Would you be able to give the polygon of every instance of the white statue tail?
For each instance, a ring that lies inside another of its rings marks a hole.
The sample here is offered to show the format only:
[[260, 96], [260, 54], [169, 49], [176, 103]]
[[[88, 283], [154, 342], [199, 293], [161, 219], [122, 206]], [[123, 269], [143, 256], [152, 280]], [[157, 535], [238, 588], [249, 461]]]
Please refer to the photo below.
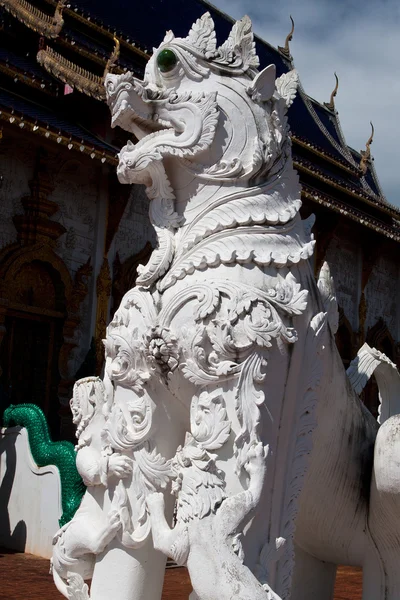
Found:
[[400, 374], [395, 364], [383, 353], [365, 343], [360, 349], [347, 370], [347, 375], [355, 392], [360, 394], [373, 374], [376, 379], [379, 391], [379, 397], [380, 401], [378, 421], [381, 425], [393, 415], [400, 414]]

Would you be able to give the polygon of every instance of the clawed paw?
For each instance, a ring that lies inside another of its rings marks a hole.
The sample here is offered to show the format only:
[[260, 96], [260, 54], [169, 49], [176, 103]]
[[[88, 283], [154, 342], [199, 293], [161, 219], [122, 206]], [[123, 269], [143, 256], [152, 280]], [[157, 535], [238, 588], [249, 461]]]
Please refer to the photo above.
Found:
[[116, 453], [110, 456], [108, 465], [109, 475], [118, 477], [120, 479], [126, 478], [131, 474], [133, 465], [131, 459], [127, 456]]
[[111, 529], [118, 529], [121, 525], [121, 519], [119, 511], [111, 510], [108, 516], [109, 521], [109, 525]]
[[150, 512], [151, 512], [153, 508], [160, 507], [164, 508], [164, 497], [163, 493], [159, 492], [155, 492], [149, 494], [146, 499], [147, 506]]
[[248, 451], [247, 457], [247, 461], [244, 466], [245, 470], [250, 474], [251, 474], [257, 470], [266, 468], [266, 461], [268, 456], [269, 450], [269, 445], [264, 446], [261, 441], [252, 445], [251, 445]]

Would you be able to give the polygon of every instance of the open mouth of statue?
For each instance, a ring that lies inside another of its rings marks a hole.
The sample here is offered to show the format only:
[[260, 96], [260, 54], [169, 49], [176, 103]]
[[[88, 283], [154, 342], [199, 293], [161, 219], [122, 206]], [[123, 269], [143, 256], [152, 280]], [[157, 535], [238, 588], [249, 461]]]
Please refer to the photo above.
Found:
[[107, 86], [108, 96], [108, 102], [110, 106], [112, 117], [111, 123], [112, 127], [120, 126], [124, 129], [133, 131], [133, 132], [139, 140], [151, 133], [170, 128], [172, 124], [164, 122], [160, 119], [157, 111], [157, 107], [159, 103], [148, 97], [148, 93], [145, 87], [138, 81], [135, 80], [131, 82], [124, 82], [123, 85], [112, 87], [113, 81], [109, 81]]
[[127, 99], [122, 97], [116, 106], [115, 111], [112, 116], [112, 121], [111, 123], [113, 128], [119, 125], [125, 127], [128, 119], [130, 123], [135, 125], [135, 134], [137, 129], [141, 130], [141, 134], [136, 136], [140, 138], [139, 139], [155, 131], [159, 131], [168, 128], [164, 124], [159, 121], [157, 113], [152, 111], [145, 112], [140, 111], [140, 112], [131, 107]]

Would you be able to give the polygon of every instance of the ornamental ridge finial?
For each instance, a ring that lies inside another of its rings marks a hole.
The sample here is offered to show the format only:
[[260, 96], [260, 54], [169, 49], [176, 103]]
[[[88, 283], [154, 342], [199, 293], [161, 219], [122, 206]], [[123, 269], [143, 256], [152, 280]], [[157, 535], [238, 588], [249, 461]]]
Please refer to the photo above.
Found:
[[54, 15], [50, 15], [44, 12], [32, 5], [26, 0], [1, 0], [1, 5], [9, 12], [28, 27], [40, 35], [53, 39], [57, 38], [62, 29], [64, 22], [62, 15], [67, 0], [59, 0], [56, 4]]
[[120, 53], [120, 43], [117, 37], [115, 35], [114, 37], [114, 43], [115, 45], [112, 53], [106, 64], [105, 69], [103, 75], [103, 80], [105, 80], [106, 75], [110, 72], [111, 68], [115, 65], [119, 57]]
[[55, 15], [58, 14], [60, 14], [61, 15], [66, 5], [66, 0], [59, 0], [57, 3], [55, 11]]
[[290, 48], [289, 44], [292, 40], [295, 27], [295, 24], [293, 19], [291, 15], [290, 14], [290, 18], [292, 25], [291, 31], [289, 33], [286, 38], [284, 47], [278, 46], [278, 50], [287, 57], [290, 58], [291, 56]]
[[335, 71], [334, 75], [336, 80], [336, 82], [335, 86], [331, 94], [329, 103], [324, 103], [324, 104], [329, 110], [334, 111], [335, 111], [335, 105], [334, 98], [336, 97], [339, 85], [339, 80], [337, 75]]
[[361, 158], [359, 166], [361, 171], [364, 176], [368, 170], [368, 166], [371, 160], [371, 154], [370, 147], [373, 141], [374, 133], [374, 127], [372, 123], [373, 122], [370, 122], [371, 128], [371, 134], [367, 142], [366, 143], [366, 149], [365, 151], [361, 151]]

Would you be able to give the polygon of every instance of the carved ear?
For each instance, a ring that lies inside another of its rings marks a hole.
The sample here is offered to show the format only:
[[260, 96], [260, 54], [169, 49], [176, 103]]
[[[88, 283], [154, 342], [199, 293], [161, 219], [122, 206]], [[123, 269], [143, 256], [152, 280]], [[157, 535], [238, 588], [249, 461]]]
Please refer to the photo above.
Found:
[[174, 32], [173, 34], [172, 30], [168, 30], [163, 40], [162, 44], [165, 44], [171, 42], [175, 37]]
[[253, 33], [252, 28], [252, 23], [249, 17], [246, 15], [234, 24], [228, 38], [221, 47], [220, 50], [223, 54], [228, 51], [234, 52], [235, 55], [241, 58], [243, 67], [246, 71], [249, 68], [258, 68], [259, 64], [259, 59], [256, 53]]
[[272, 64], [265, 68], [259, 73], [256, 76], [253, 80], [251, 87], [252, 95], [256, 95], [259, 100], [264, 101], [268, 101], [272, 96], [275, 90], [276, 66]]
[[299, 81], [298, 75], [297, 71], [294, 69], [280, 76], [276, 81], [276, 88], [281, 97], [284, 99], [287, 107], [291, 106], [295, 98]]
[[216, 49], [216, 35], [214, 29], [214, 23], [209, 12], [207, 12], [194, 23], [186, 39], [188, 43], [206, 55], [213, 55]]

